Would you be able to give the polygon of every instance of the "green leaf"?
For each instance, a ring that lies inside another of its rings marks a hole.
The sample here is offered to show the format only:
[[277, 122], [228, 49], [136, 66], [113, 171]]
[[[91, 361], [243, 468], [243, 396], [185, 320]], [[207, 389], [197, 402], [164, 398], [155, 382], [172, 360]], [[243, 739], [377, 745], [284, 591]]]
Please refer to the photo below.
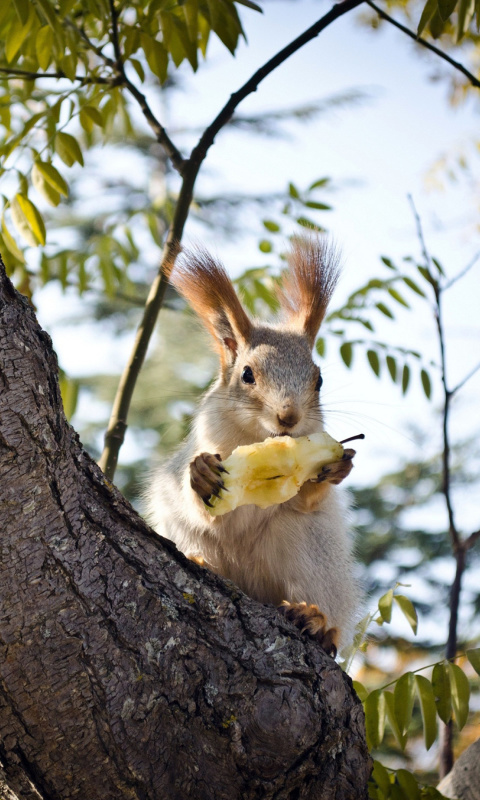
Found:
[[406, 744], [406, 737], [401, 732], [399, 728], [395, 713], [394, 704], [394, 692], [384, 691], [385, 706], [387, 719], [398, 742], [403, 751]]
[[403, 368], [402, 375], [402, 393], [404, 394], [407, 392], [409, 384], [410, 378], [410, 369], [409, 367], [406, 363]]
[[234, 0], [240, 4], [257, 11], [261, 13], [263, 13], [263, 9], [251, 0]]
[[367, 743], [370, 750], [378, 747], [383, 740], [385, 720], [385, 702], [382, 690], [375, 690], [369, 694], [364, 703], [366, 732]]
[[420, 704], [423, 724], [425, 745], [427, 750], [431, 747], [436, 738], [437, 732], [436, 706], [432, 686], [429, 680], [423, 676], [419, 675], [415, 675], [415, 681]]
[[387, 257], [381, 255], [381, 259], [384, 264], [389, 268], [395, 271], [397, 271], [397, 267], [396, 267], [391, 259]]
[[423, 389], [427, 399], [431, 399], [431, 381], [428, 373], [425, 369], [421, 369], [421, 380]]
[[391, 355], [387, 355], [386, 359], [387, 367], [393, 382], [395, 383], [397, 378], [397, 366], [395, 358]]
[[29, 12], [29, 0], [13, 0], [13, 5], [18, 16], [19, 21], [23, 24], [25, 24], [28, 18]]
[[400, 304], [407, 308], [409, 308], [409, 306], [402, 296], [395, 288], [391, 287], [389, 287], [387, 291], [393, 299], [394, 299]]
[[470, 663], [476, 672], [480, 675], [480, 648], [466, 650], [466, 654]]
[[346, 342], [341, 345], [340, 350], [340, 354], [343, 361], [348, 368], [350, 367], [352, 362], [353, 356], [353, 348], [351, 342]]
[[30, 245], [35, 246], [39, 244], [45, 245], [46, 235], [43, 219], [38, 210], [30, 200], [21, 193], [16, 194], [11, 203], [12, 219], [17, 230]]
[[25, 259], [23, 254], [17, 245], [15, 240], [8, 229], [6, 225], [5, 219], [2, 213], [2, 234], [5, 246], [13, 257], [21, 263], [24, 263]]
[[432, 256], [432, 261], [436, 267], [439, 273], [442, 277], [445, 277], [445, 272], [442, 266], [437, 258], [433, 257]]
[[428, 0], [425, 6], [423, 9], [417, 30], [417, 35], [420, 36], [433, 15], [437, 10], [437, 0]]
[[464, 672], [458, 665], [447, 662], [447, 667], [449, 675], [452, 704], [455, 715], [456, 722], [460, 731], [463, 728], [467, 720], [469, 711], [469, 705], [470, 689], [468, 680]]
[[388, 317], [392, 319], [394, 318], [394, 316], [390, 309], [384, 304], [380, 302], [376, 304], [376, 308], [383, 314]]
[[457, 4], [457, 0], [437, 0], [438, 9], [441, 17], [443, 21], [448, 20], [455, 8]]
[[98, 108], [94, 106], [90, 105], [84, 105], [81, 110], [80, 114], [87, 118], [94, 124], [102, 128], [104, 123], [102, 115]]
[[275, 233], [280, 231], [280, 225], [279, 225], [275, 222], [271, 220], [263, 220], [263, 224], [266, 229], [270, 232]]
[[376, 351], [369, 349], [367, 352], [367, 358], [371, 368], [376, 376], [379, 377], [380, 373], [380, 362], [379, 357]]
[[268, 253], [272, 252], [272, 243], [268, 240], [265, 239], [260, 241], [258, 246], [259, 246], [260, 251], [264, 253]]
[[306, 201], [304, 204], [306, 207], [317, 210], [331, 210], [332, 206], [324, 203], [313, 201]]
[[392, 622], [391, 621], [393, 598], [393, 589], [391, 589], [379, 599], [378, 608], [383, 620], [388, 623]]
[[432, 686], [434, 693], [436, 706], [438, 715], [445, 724], [451, 719], [452, 714], [451, 691], [448, 671], [445, 663], [439, 663], [434, 666], [432, 674]]
[[[458, 44], [463, 37], [471, 22], [475, 13], [475, 4], [474, 0], [460, 0], [457, 15], [457, 33], [456, 40]], [[480, 5], [478, 5], [478, 11], [480, 14]]]
[[408, 800], [421, 800], [421, 791], [415, 776], [407, 770], [403, 769], [398, 769], [396, 772], [396, 778], [405, 795]]
[[372, 778], [382, 793], [383, 797], [387, 798], [390, 796], [390, 792], [391, 786], [389, 774], [385, 768], [378, 760], [374, 760], [373, 765]]
[[301, 216], [296, 219], [297, 224], [301, 226], [314, 231], [319, 232], [323, 231], [324, 229], [318, 225], [313, 221], [303, 216]]
[[366, 688], [358, 681], [354, 680], [352, 681], [353, 687], [354, 689], [359, 698], [362, 702], [365, 700], [368, 695], [368, 692]]
[[316, 344], [316, 349], [318, 353], [321, 357], [325, 357], [326, 347], [326, 343], [324, 338], [322, 337], [321, 337], [317, 339]]
[[309, 192], [314, 190], [315, 189], [326, 186], [330, 181], [330, 178], [326, 177], [321, 179], [320, 179], [313, 182], [308, 188]]
[[412, 717], [415, 692], [414, 676], [412, 672], [406, 672], [396, 683], [394, 693], [394, 709], [399, 728], [402, 734], [406, 734]]
[[65, 164], [70, 167], [77, 161], [82, 167], [84, 164], [82, 152], [76, 139], [72, 135], [60, 132], [55, 135], [55, 150]]
[[417, 613], [411, 601], [406, 596], [400, 595], [394, 595], [394, 600], [397, 604], [411, 627], [414, 634], [416, 635], [417, 631], [418, 621]]
[[57, 169], [50, 163], [37, 160], [34, 165], [44, 178], [56, 191], [65, 196], [68, 196], [68, 185]]
[[78, 403], [79, 387], [79, 381], [68, 377], [63, 373], [60, 378], [60, 387], [65, 415], [69, 421], [75, 412]]
[[18, 18], [15, 19], [6, 39], [5, 44], [5, 57], [8, 63], [12, 62], [25, 41], [30, 32], [35, 14], [33, 7], [30, 7], [30, 11], [25, 22], [23, 22]]
[[299, 199], [300, 195], [298, 190], [294, 184], [290, 182], [288, 188], [289, 195], [294, 199]]
[[37, 163], [34, 163], [32, 170], [32, 182], [34, 187], [51, 205], [56, 206], [60, 203], [61, 198], [59, 192], [55, 189], [46, 181], [44, 176], [40, 171]]
[[52, 29], [49, 25], [41, 27], [36, 36], [36, 54], [40, 69], [46, 70], [52, 59], [53, 53], [52, 49], [54, 37]]
[[417, 268], [419, 272], [426, 281], [435, 288], [437, 287], [437, 282], [433, 277], [427, 268], [424, 267], [418, 264]]
[[422, 289], [410, 278], [406, 275], [403, 279], [404, 283], [411, 289], [416, 293], [421, 296], [424, 297], [426, 296]]

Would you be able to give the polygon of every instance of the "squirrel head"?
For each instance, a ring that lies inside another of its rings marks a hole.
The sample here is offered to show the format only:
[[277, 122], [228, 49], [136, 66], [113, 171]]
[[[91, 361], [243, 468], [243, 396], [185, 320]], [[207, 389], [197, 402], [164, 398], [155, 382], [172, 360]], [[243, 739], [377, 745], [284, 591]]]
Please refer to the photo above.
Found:
[[202, 249], [182, 253], [169, 275], [170, 281], [190, 304], [210, 333], [219, 356], [221, 368], [217, 393], [226, 409], [235, 413], [236, 424], [251, 432], [253, 442], [271, 435], [301, 436], [319, 429], [321, 422], [319, 395], [322, 380], [319, 368], [312, 359], [312, 349], [338, 277], [338, 256], [334, 248], [325, 240], [300, 238], [295, 240], [288, 258], [289, 270], [278, 293], [280, 308], [280, 321], [270, 325], [252, 321], [246, 313], [223, 266]]

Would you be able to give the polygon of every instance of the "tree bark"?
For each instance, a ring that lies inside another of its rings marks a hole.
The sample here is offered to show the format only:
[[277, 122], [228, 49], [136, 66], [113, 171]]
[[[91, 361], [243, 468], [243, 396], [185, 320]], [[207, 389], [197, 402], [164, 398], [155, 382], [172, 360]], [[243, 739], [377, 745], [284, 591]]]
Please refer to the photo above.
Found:
[[153, 533], [85, 452], [63, 413], [57, 378], [57, 363], [48, 335], [40, 329], [28, 301], [12, 288], [0, 259], [0, 786], [4, 798], [116, 800], [261, 799], [364, 800], [371, 765], [365, 742], [363, 711], [347, 676], [314, 642], [302, 636], [272, 608], [255, 603], [233, 586], [185, 559], [172, 544]]

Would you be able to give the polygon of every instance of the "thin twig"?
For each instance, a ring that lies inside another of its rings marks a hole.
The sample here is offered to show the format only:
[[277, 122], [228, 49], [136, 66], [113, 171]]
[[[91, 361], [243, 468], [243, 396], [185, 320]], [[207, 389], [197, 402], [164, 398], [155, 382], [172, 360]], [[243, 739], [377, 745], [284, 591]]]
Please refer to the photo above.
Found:
[[475, 88], [480, 88], [480, 81], [468, 70], [460, 63], [451, 58], [450, 56], [436, 47], [396, 20], [381, 9], [371, 0], [364, 0], [368, 5], [383, 19], [399, 29], [417, 43], [430, 50], [463, 74]]
[[121, 83], [130, 92], [137, 102], [140, 107], [145, 118], [153, 131], [158, 142], [162, 145], [176, 170], [182, 175], [185, 168], [185, 160], [169, 136], [166, 130], [155, 116], [149, 106], [145, 96], [127, 77], [119, 43], [118, 24], [118, 13], [116, 9], [114, 0], [109, 0], [112, 24], [112, 40], [115, 56], [115, 61], [114, 68], [121, 79]]
[[203, 161], [208, 150], [213, 143], [216, 135], [229, 120], [237, 107], [247, 96], [255, 91], [260, 83], [272, 72], [302, 47], [316, 37], [335, 20], [357, 7], [367, 0], [345, 0], [334, 6], [318, 21], [274, 56], [255, 72], [252, 76], [237, 92], [233, 93], [228, 101], [210, 125], [206, 128], [197, 145], [192, 152], [190, 159]]
[[447, 282], [444, 286], [444, 291], [452, 287], [455, 283], [466, 275], [470, 271], [480, 258], [480, 252], [478, 252], [468, 264], [456, 275]]
[[[425, 266], [430, 272], [431, 264], [431, 258], [427, 248], [423, 232], [423, 228], [421, 222], [420, 216], [416, 208], [412, 195], [408, 193], [407, 197], [412, 209], [412, 211], [415, 221], [417, 230], [417, 234], [422, 250], [422, 254], [424, 258], [425, 262]], [[365, 1], [369, 3], [369, 0]]]
[[480, 364], [479, 362], [465, 377], [455, 388], [451, 390], [450, 395], [452, 396], [458, 392], [480, 369]]
[[478, 530], [469, 535], [465, 542], [466, 549], [471, 549], [478, 539], [480, 539], [480, 530]]
[[98, 84], [115, 85], [115, 78], [93, 78], [85, 76], [76, 75], [72, 78], [68, 78], [65, 73], [61, 71], [53, 72], [32, 72], [14, 68], [0, 68], [0, 72], [6, 76], [6, 79], [13, 79], [17, 78], [25, 80], [34, 80], [46, 78], [63, 79], [71, 81], [75, 80], [83, 84]]

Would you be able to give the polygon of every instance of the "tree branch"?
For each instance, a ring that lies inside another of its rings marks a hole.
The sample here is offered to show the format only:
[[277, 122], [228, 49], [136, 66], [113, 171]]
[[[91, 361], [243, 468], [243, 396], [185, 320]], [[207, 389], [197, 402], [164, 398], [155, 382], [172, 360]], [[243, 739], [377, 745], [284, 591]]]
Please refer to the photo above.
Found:
[[112, 42], [116, 61], [114, 65], [118, 75], [121, 77], [121, 82], [134, 98], [137, 102], [145, 118], [153, 131], [158, 142], [162, 145], [176, 170], [182, 175], [185, 167], [185, 161], [182, 155], [168, 135], [165, 129], [155, 116], [147, 102], [145, 95], [137, 89], [133, 83], [127, 77], [119, 43], [118, 26], [118, 13], [116, 9], [114, 0], [109, 0], [112, 24]]
[[451, 58], [451, 57], [426, 40], [422, 38], [379, 8], [372, 0], [364, 0], [368, 5], [383, 19], [396, 27], [420, 45], [428, 49], [447, 62], [457, 70], [461, 72], [475, 88], [480, 88], [480, 81], [460, 63]]
[[455, 283], [461, 279], [470, 271], [480, 258], [480, 251], [473, 258], [461, 271], [447, 282], [444, 286], [444, 291], [451, 288]]
[[[138, 329], [131, 354], [120, 380], [105, 437], [105, 445], [99, 463], [108, 479], [113, 480], [118, 460], [118, 456], [127, 428], [127, 417], [134, 389], [165, 294], [167, 283], [164, 273], [166, 265], [173, 263], [180, 248], [180, 243], [192, 200], [194, 187], [199, 170], [217, 134], [230, 118], [233, 112], [243, 99], [258, 88], [259, 83], [290, 56], [314, 38], [332, 22], [361, 4], [365, 0], [347, 0], [332, 7], [328, 13], [268, 61], [234, 94], [213, 121], [205, 130], [187, 162], [182, 160], [180, 171], [183, 178], [172, 224], [167, 237], [159, 270], [150, 290], [143, 316]], [[145, 98], [125, 77], [125, 85], [132, 94], [146, 103]]]
[[[67, 77], [65, 73], [61, 71], [40, 73], [36, 72], [31, 72], [13, 68], [0, 68], [0, 73], [5, 75], [7, 79], [10, 78], [17, 78], [25, 80], [34, 80], [48, 78], [72, 80], [73, 79]], [[75, 75], [73, 80], [78, 81], [82, 84], [94, 84], [115, 85], [116, 82], [114, 78], [110, 79], [106, 78], [93, 78], [85, 76]]]
[[233, 94], [214, 120], [205, 130], [197, 145], [192, 152], [190, 159], [203, 161], [218, 132], [225, 126], [238, 106], [247, 96], [255, 91], [260, 83], [279, 66], [302, 47], [316, 37], [335, 20], [357, 7], [367, 0], [345, 0], [334, 6], [319, 20], [302, 34], [280, 51], [253, 74], [251, 78], [238, 90]]
[[480, 540], [480, 530], [478, 530], [470, 534], [465, 543], [466, 549], [471, 549], [474, 545], [479, 538]]
[[450, 392], [451, 396], [455, 394], [477, 373], [480, 368], [480, 363], [474, 367], [456, 387]]

